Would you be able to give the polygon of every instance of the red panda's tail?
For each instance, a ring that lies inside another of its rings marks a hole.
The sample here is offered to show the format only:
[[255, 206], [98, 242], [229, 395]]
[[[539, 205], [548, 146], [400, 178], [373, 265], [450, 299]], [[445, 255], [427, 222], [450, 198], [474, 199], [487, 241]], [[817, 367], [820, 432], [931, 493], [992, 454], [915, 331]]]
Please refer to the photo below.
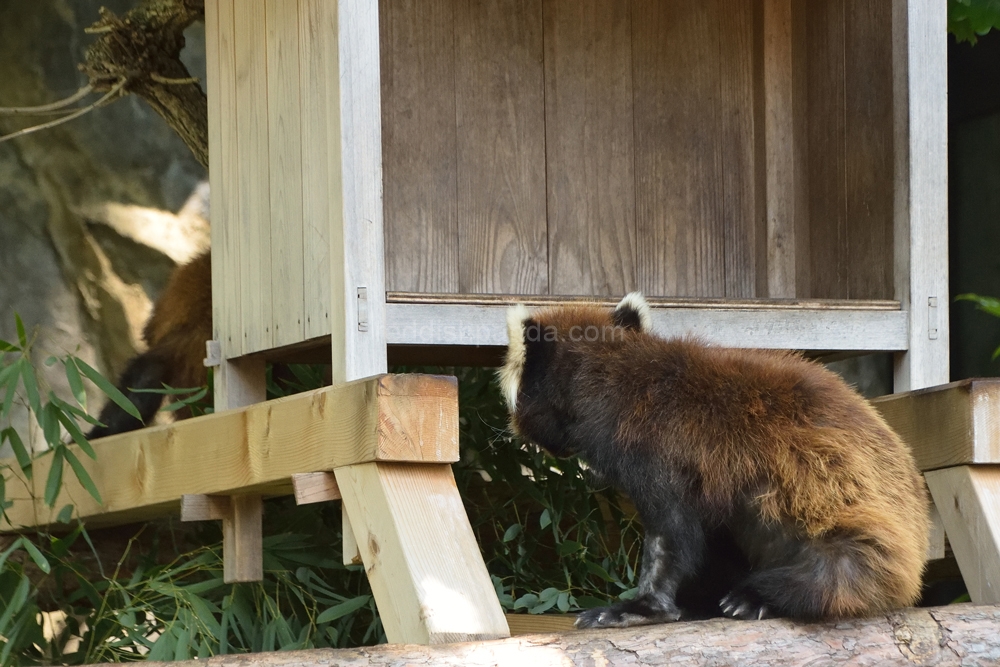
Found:
[[142, 418], [141, 422], [128, 413], [112, 401], [107, 401], [98, 418], [102, 425], [95, 426], [87, 435], [89, 440], [139, 429], [148, 424], [155, 415], [163, 401], [163, 395], [158, 393], [136, 392], [135, 389], [162, 389], [169, 367], [169, 361], [158, 349], [154, 348], [131, 359], [119, 380], [118, 389], [135, 405]]

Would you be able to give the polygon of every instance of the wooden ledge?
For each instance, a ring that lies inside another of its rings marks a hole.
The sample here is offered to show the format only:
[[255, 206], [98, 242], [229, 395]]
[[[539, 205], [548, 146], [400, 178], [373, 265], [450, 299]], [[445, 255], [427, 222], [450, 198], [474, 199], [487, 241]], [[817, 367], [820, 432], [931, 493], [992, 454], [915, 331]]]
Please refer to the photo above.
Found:
[[890, 425], [910, 447], [921, 471], [927, 471], [959, 465], [1000, 463], [1000, 378], [970, 379], [939, 386], [877, 398], [871, 402]]
[[243, 408], [100, 439], [93, 442], [97, 460], [76, 452], [103, 497], [104, 505], [98, 505], [80, 485], [67, 465], [64, 471], [64, 488], [52, 511], [42, 501], [51, 459], [47, 456], [34, 461], [33, 482], [10, 480], [6, 490], [14, 505], [7, 513], [12, 524], [0, 526], [4, 530], [52, 524], [62, 506], [73, 503], [80, 518], [86, 518], [90, 526], [105, 526], [152, 519], [178, 512], [184, 494], [217, 495], [245, 494], [282, 495], [292, 493], [291, 476], [369, 462], [427, 462], [450, 463], [458, 460], [458, 400], [456, 378], [424, 375], [389, 375], [335, 387], [329, 387]]
[[146, 667], [302, 667], [337, 665], [343, 667], [399, 667], [416, 664], [452, 667], [561, 665], [706, 665], [867, 664], [888, 666], [993, 664], [1000, 649], [1000, 608], [965, 604], [934, 608], [905, 610], [871, 618], [808, 625], [786, 620], [745, 621], [717, 620], [644, 626], [635, 628], [534, 635], [498, 640], [429, 646], [387, 645], [354, 649], [321, 649], [263, 654], [218, 656], [203, 660], [165, 663], [146, 663]]

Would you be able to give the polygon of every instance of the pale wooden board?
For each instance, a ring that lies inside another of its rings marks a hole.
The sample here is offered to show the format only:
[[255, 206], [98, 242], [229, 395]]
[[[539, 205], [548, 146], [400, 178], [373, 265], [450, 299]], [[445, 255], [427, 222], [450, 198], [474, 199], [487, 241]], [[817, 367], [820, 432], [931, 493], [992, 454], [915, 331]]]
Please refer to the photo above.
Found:
[[295, 499], [297, 505], [309, 504], [332, 501], [342, 499], [335, 476], [332, 472], [313, 472], [292, 475], [292, 483]]
[[845, 4], [843, 0], [811, 0], [801, 18], [807, 23], [806, 29], [809, 48], [807, 59], [808, 169], [810, 248], [812, 271], [812, 286], [809, 296], [823, 298], [849, 298], [848, 276], [850, 264], [847, 241], [845, 114]]
[[721, 53], [718, 0], [694, 3], [636, 0], [633, 4], [633, 36], [637, 220], [638, 253], [637, 264], [639, 288], [649, 295], [725, 296], [726, 222], [722, 214], [722, 159], [719, 141], [719, 77]]
[[846, 215], [849, 252], [848, 293], [849, 298], [891, 298], [893, 294], [893, 200], [890, 194], [894, 186], [893, 158], [892, 40], [891, 3], [863, 0], [845, 0], [845, 95]]
[[341, 502], [342, 516], [342, 538], [343, 542], [342, 555], [342, 561], [344, 565], [362, 565], [363, 563], [361, 555], [347, 511], [346, 506]]
[[926, 473], [926, 479], [934, 501], [941, 514], [950, 543], [972, 601], [978, 603], [1000, 603], [1000, 466], [961, 466]]
[[[654, 331], [663, 337], [695, 335], [708, 342], [731, 347], [751, 347], [777, 349], [872, 351], [894, 351], [906, 348], [907, 342], [907, 314], [897, 310], [844, 310], [765, 308], [653, 308]], [[436, 345], [492, 345], [503, 346], [507, 345], [506, 310], [509, 306], [390, 303], [388, 307], [387, 340], [391, 344]]]
[[234, 0], [210, 0], [206, 4], [206, 59], [208, 95], [209, 140], [212, 234], [213, 337], [220, 342], [225, 357], [241, 356], [243, 349], [243, 336], [241, 320], [240, 259], [241, 219], [240, 215], [238, 139], [236, 117], [236, 86]]
[[450, 465], [429, 465], [364, 464], [335, 469], [350, 521], [389, 642], [429, 644], [482, 640], [509, 636], [508, 628], [456, 487]]
[[304, 337], [308, 339], [331, 334], [330, 311], [331, 307], [330, 280], [326, 279], [331, 268], [329, 236], [332, 216], [341, 210], [332, 205], [340, 200], [330, 193], [328, 115], [333, 111], [328, 107], [327, 86], [337, 75], [335, 64], [328, 61], [325, 44], [336, 34], [336, 21], [332, 11], [326, 11], [327, 0], [299, 0], [299, 46], [302, 148], [302, 183], [303, 195], [302, 214], [304, 294]]
[[574, 630], [575, 614], [541, 614], [507, 613], [506, 618], [511, 636], [550, 633], [560, 633]]
[[263, 503], [259, 495], [242, 494], [231, 497], [231, 514], [223, 519], [223, 554], [224, 582], [228, 583], [261, 581], [263, 577], [262, 526]]
[[799, 196], [797, 190], [803, 186], [800, 168], [796, 161], [796, 142], [803, 139], [796, 136], [796, 113], [804, 113], [805, 109], [796, 109], [793, 69], [804, 65], [794, 60], [793, 0], [763, 0], [763, 78], [766, 190], [767, 278], [767, 296], [772, 297], [794, 297], [798, 294], [797, 269], [800, 241], [797, 226]]
[[946, 546], [946, 533], [944, 522], [938, 509], [932, 502], [931, 505], [930, 526], [927, 557], [928, 560], [937, 560], [945, 558], [948, 550]]
[[[897, 390], [916, 389], [945, 383], [949, 379], [947, 187], [947, 7], [936, 0], [893, 0], [893, 46], [895, 186], [894, 208], [895, 295], [909, 314], [910, 343], [906, 354], [897, 356], [895, 383]], [[928, 297], [936, 297], [938, 336], [933, 339], [928, 336]]]
[[488, 0], [484, 2], [458, 2], [455, 6], [458, 203], [459, 291], [463, 293], [500, 293], [549, 294], [546, 219], [542, 0]]
[[760, 95], [755, 94], [759, 68], [751, 54], [757, 49], [755, 30], [759, 30], [760, 12], [759, 4], [738, 0], [718, 0], [719, 14], [718, 30], [721, 50], [718, 141], [722, 151], [722, 197], [720, 214], [725, 222], [725, 296], [732, 298], [749, 298], [766, 295], [766, 275], [765, 176], [762, 134], [756, 127]]
[[436, 292], [458, 292], [458, 274], [457, 179], [454, 0], [381, 0], [379, 4], [382, 76], [382, 111], [386, 280], [388, 289]]
[[[332, 217], [330, 240], [332, 308], [331, 315], [333, 382], [344, 382], [384, 373], [386, 369], [385, 329], [385, 288], [382, 183], [382, 166], [378, 3], [371, 0], [341, 0], [337, 3], [324, 3], [323, 12], [336, 12], [337, 40], [324, 40], [325, 56], [331, 71], [339, 71], [339, 79], [327, 82], [329, 160], [332, 201], [342, 213]], [[363, 331], [359, 324], [359, 287], [367, 290], [367, 326]]]
[[550, 292], [556, 294], [620, 295], [636, 289], [635, 177], [633, 141], [631, 3], [616, 0], [544, 0], [545, 95], [545, 144], [549, 256], [548, 271]]
[[873, 400], [872, 404], [910, 447], [920, 469], [924, 471], [964, 464], [1000, 463], [1000, 380], [990, 379], [966, 380], [931, 388], [881, 397]]
[[235, 39], [236, 93], [235, 118], [237, 133], [239, 219], [235, 220], [240, 238], [239, 253], [239, 272], [229, 278], [239, 281], [243, 343], [243, 354], [271, 348], [271, 328], [270, 193], [268, 126], [266, 96], [268, 91], [266, 53], [265, 0], [241, 0], [235, 15]]
[[232, 515], [232, 504], [230, 496], [197, 494], [185, 494], [181, 497], [180, 512], [180, 521], [185, 522], [215, 520], [222, 520]]
[[320, 389], [277, 400], [106, 438], [95, 441], [96, 461], [77, 451], [77, 455], [102, 494], [104, 506], [97, 505], [72, 474], [64, 474], [64, 486], [53, 511], [45, 507], [41, 497], [52, 457], [39, 458], [34, 464], [34, 503], [30, 502], [31, 492], [20, 483], [7, 485], [15, 506], [7, 512], [14, 526], [46, 525], [54, 521], [57, 510], [69, 502], [74, 504], [80, 517], [88, 519], [88, 525], [113, 525], [176, 513], [183, 494], [292, 493], [290, 478], [293, 474], [326, 470], [353, 463], [380, 460], [406, 460], [426, 462], [453, 462], [458, 460], [457, 421], [457, 387], [454, 378], [388, 376]]
[[[270, 254], [270, 295], [273, 301], [270, 311], [271, 341], [268, 348], [296, 343], [304, 340], [304, 286], [303, 195], [302, 107], [300, 97], [299, 22], [299, 0], [265, 0], [266, 24], [267, 107], [270, 195], [270, 238], [267, 248]], [[310, 279], [315, 279], [315, 273], [310, 272]]]

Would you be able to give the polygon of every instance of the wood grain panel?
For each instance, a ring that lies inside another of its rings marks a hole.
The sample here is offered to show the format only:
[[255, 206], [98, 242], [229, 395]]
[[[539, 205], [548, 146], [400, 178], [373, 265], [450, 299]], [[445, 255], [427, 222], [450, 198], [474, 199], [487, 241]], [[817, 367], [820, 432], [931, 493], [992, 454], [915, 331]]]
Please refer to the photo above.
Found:
[[810, 0], [805, 17], [810, 48], [808, 60], [809, 75], [808, 80], [809, 151], [808, 168], [809, 190], [810, 250], [812, 269], [812, 293], [807, 296], [819, 298], [849, 298], [848, 273], [850, 262], [848, 251], [846, 211], [845, 82], [844, 62], [845, 35], [844, 0]]
[[635, 260], [635, 200], [630, 3], [619, 0], [544, 0], [546, 173], [549, 252], [549, 283], [552, 294], [619, 295], [636, 289]]
[[266, 0], [267, 113], [270, 169], [270, 241], [267, 247], [270, 252], [272, 306], [271, 311], [271, 347], [297, 343], [304, 339], [303, 167], [301, 122], [298, 0]]
[[636, 0], [633, 5], [633, 37], [636, 165], [637, 265], [639, 288], [650, 295], [724, 296], [726, 227], [721, 204], [723, 197], [719, 143], [719, 6], [716, 0], [695, 3]]
[[268, 91], [266, 53], [265, 0], [241, 0], [235, 14], [236, 112], [238, 149], [238, 177], [240, 253], [239, 283], [244, 354], [269, 348], [271, 344], [271, 321], [270, 198], [269, 156], [267, 106], [264, 102]]
[[463, 293], [501, 293], [548, 294], [547, 263], [542, 22], [542, 0], [458, 0], [455, 13], [456, 57], [458, 184], [459, 291]]
[[850, 298], [890, 298], [893, 294], [893, 101], [892, 42], [885, 37], [892, 34], [892, 5], [887, 2], [869, 2], [865, 0], [845, 0], [846, 160], [846, 213], [849, 255], [848, 282]]
[[454, 0], [380, 0], [384, 209], [387, 289], [432, 292], [456, 292], [458, 288], [457, 167], [456, 138]]
[[741, 0], [717, 0], [719, 8], [720, 83], [718, 140], [722, 158], [722, 184], [721, 217], [725, 231], [725, 296], [731, 298], [752, 298], [756, 296], [766, 296], [766, 292], [758, 292], [758, 263], [762, 261], [766, 236], [760, 189], [764, 169], [757, 167], [758, 133], [755, 124], [755, 33], [762, 18], [758, 3]]
[[329, 233], [333, 214], [340, 215], [340, 198], [331, 194], [329, 187], [330, 144], [326, 117], [332, 112], [327, 103], [327, 85], [337, 79], [336, 61], [329, 63], [324, 45], [337, 33], [333, 13], [323, 11], [326, 0], [299, 0], [299, 48], [302, 133], [303, 243], [304, 269], [304, 337], [308, 339], [331, 334], [330, 318], [331, 298], [329, 273], [331, 269]]
[[210, 0], [206, 4], [206, 65], [207, 69], [210, 169], [212, 236], [213, 339], [220, 341], [223, 357], [229, 358], [241, 355], [243, 348], [241, 315], [240, 254], [241, 219], [240, 214], [238, 140], [236, 86], [234, 0]]

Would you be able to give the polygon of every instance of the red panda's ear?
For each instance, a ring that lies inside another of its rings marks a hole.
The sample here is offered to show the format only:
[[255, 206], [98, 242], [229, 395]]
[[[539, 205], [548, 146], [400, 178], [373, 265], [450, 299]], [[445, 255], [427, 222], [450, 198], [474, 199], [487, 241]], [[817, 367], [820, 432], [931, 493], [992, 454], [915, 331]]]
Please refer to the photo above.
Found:
[[612, 323], [627, 329], [648, 332], [652, 329], [650, 307], [640, 292], [632, 292], [624, 297], [612, 313]]

